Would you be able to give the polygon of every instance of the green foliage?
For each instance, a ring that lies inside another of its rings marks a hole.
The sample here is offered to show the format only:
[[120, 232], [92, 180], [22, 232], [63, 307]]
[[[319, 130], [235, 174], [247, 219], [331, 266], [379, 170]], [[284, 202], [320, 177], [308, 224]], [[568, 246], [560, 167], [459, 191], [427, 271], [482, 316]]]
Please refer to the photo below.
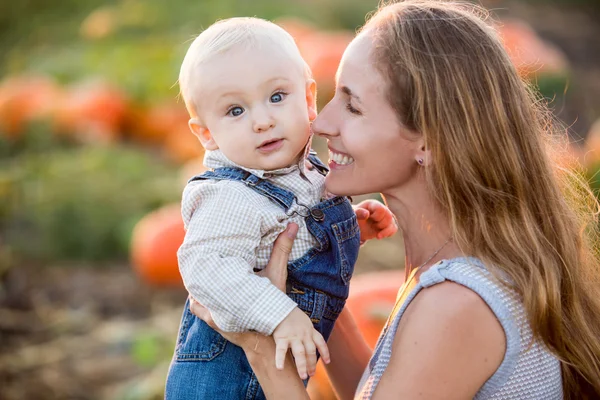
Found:
[[46, 261], [70, 259], [103, 260], [126, 257], [131, 230], [135, 223], [148, 212], [166, 203], [179, 200], [181, 191], [175, 167], [160, 161], [157, 157], [142, 151], [124, 147], [102, 147], [97, 146], [64, 147], [44, 152], [26, 152], [0, 162], [0, 228], [6, 236], [6, 242], [15, 253], [21, 257]]
[[131, 355], [138, 365], [145, 367], [149, 367], [155, 365], [160, 361], [167, 358], [172, 355], [173, 343], [160, 335], [153, 333], [147, 333], [137, 337], [132, 344], [131, 351]]
[[539, 76], [534, 83], [542, 96], [548, 99], [555, 99], [560, 98], [564, 96], [568, 89], [569, 83], [569, 76], [567, 72], [559, 74], [546, 74]]
[[[354, 30], [364, 23], [366, 13], [377, 8], [378, 0], [329, 0], [324, 2], [285, 0], [230, 0], [226, 1], [214, 0], [193, 1], [187, 0], [126, 0], [115, 2], [96, 0], [53, 2], [34, 1], [19, 3], [19, 7], [10, 10], [10, 24], [0, 31], [0, 74], [9, 74], [30, 71], [49, 74], [66, 83], [76, 81], [90, 76], [101, 76], [123, 88], [136, 101], [148, 101], [167, 97], [174, 98], [177, 94], [176, 82], [180, 64], [190, 39], [216, 20], [236, 16], [255, 16], [270, 19], [291, 15], [304, 19], [326, 29], [347, 29]], [[110, 32], [101, 38], [87, 39], [80, 32], [82, 24], [88, 15], [98, 10], [109, 16]], [[0, 5], [0, 12], [6, 7]], [[0, 15], [0, 25], [4, 18]]]

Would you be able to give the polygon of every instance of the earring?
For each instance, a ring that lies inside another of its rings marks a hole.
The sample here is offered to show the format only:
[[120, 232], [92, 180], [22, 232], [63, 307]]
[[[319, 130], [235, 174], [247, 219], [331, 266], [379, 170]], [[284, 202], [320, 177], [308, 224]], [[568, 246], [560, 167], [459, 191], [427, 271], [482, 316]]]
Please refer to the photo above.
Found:
[[424, 162], [425, 161], [421, 158], [420, 158], [417, 160], [418, 164], [422, 166]]

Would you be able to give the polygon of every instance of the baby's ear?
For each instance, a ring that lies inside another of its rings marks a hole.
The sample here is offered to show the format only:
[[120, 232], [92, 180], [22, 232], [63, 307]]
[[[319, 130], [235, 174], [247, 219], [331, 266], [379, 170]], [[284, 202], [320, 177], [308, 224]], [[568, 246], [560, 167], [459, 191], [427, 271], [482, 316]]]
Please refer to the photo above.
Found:
[[317, 112], [316, 89], [316, 84], [315, 80], [311, 79], [306, 82], [306, 97], [308, 112], [309, 120], [312, 121], [317, 118]]
[[218, 146], [207, 127], [201, 123], [201, 121], [196, 118], [193, 118], [189, 120], [188, 124], [191, 130], [194, 134], [200, 141], [203, 146], [206, 150], [214, 150], [218, 149]]

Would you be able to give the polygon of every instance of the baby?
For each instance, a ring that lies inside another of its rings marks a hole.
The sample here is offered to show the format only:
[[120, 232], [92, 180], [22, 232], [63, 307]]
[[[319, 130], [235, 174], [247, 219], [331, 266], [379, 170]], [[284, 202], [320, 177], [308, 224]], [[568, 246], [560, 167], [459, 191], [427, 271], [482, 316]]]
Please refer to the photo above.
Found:
[[[382, 204], [372, 201], [354, 210], [347, 198], [327, 195], [323, 184], [327, 168], [311, 150], [310, 122], [316, 118], [316, 85], [291, 36], [276, 24], [257, 18], [233, 18], [214, 23], [192, 42], [181, 67], [179, 81], [183, 98], [190, 116], [189, 125], [206, 150], [204, 162], [209, 171], [190, 180], [183, 193], [182, 214], [186, 229], [185, 239], [178, 253], [181, 276], [191, 296], [211, 311], [215, 323], [221, 330], [232, 332], [252, 331], [273, 336], [277, 344], [277, 367], [282, 368], [286, 353], [291, 347], [300, 377], [306, 380], [316, 361], [316, 352], [327, 354], [326, 342], [348, 295], [348, 286], [362, 240], [394, 234], [395, 227], [391, 213]], [[181, 322], [177, 343], [166, 386], [166, 399], [263, 399], [264, 395], [241, 349], [229, 342], [190, 312], [188, 298]], [[276, 238], [292, 222], [299, 226], [288, 264], [287, 293], [280, 291], [266, 278], [255, 274], [266, 267]], [[359, 223], [365, 228], [361, 238]]]

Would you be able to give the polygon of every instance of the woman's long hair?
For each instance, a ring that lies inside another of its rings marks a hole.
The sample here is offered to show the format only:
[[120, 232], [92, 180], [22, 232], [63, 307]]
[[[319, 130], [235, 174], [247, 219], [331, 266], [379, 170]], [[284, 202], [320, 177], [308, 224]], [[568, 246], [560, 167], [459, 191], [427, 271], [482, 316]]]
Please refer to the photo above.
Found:
[[511, 285], [521, 297], [533, 332], [561, 362], [564, 392], [567, 399], [600, 398], [600, 312], [599, 269], [593, 245], [598, 204], [586, 182], [570, 169], [562, 168], [552, 159], [548, 149], [556, 149], [556, 131], [550, 114], [535, 93], [518, 75], [507, 54], [495, 29], [488, 23], [486, 11], [469, 3], [409, 0], [381, 7], [370, 19], [364, 27], [375, 40], [374, 54], [377, 66], [389, 82], [387, 96], [404, 126], [423, 135], [432, 158], [431, 168], [425, 168], [430, 188], [449, 218], [455, 242], [464, 253], [478, 257], [510, 278]]

